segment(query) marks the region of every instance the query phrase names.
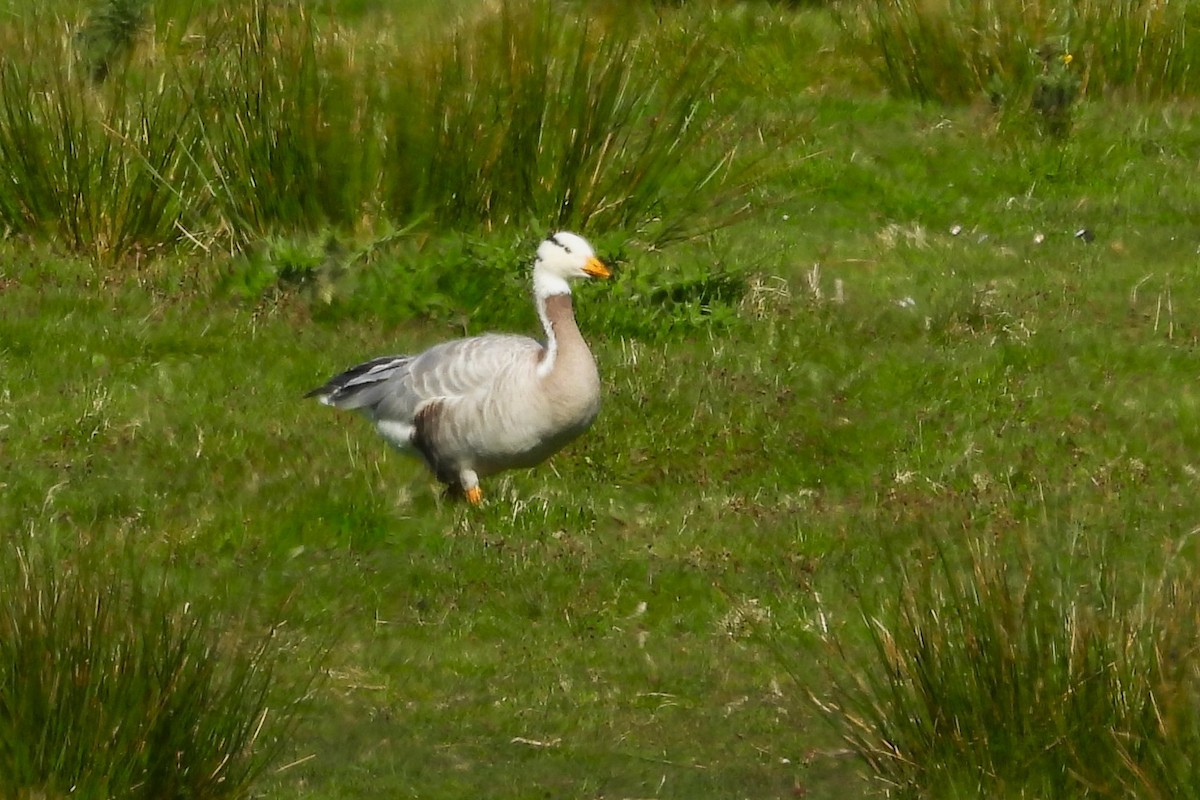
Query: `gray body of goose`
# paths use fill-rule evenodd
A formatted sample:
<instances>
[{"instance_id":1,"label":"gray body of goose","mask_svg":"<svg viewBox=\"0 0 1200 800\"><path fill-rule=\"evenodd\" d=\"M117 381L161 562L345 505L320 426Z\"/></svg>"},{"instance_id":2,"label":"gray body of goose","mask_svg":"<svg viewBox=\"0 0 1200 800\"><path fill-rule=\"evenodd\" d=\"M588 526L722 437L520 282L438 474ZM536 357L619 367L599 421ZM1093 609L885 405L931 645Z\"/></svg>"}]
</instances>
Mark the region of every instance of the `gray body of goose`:
<instances>
[{"instance_id":1,"label":"gray body of goose","mask_svg":"<svg viewBox=\"0 0 1200 800\"><path fill-rule=\"evenodd\" d=\"M533 270L533 285L536 308L546 334L544 343L519 335L489 334L441 343L417 355L386 356L352 367L306 395L338 408L359 410L374 422L383 438L400 449L421 456L439 480L474 504L483 499L478 479L508 469L535 466L590 427L600 408L600 379L592 356L575 322L569 282L581 278L610 276L585 239L572 233L555 233L539 246Z\"/></svg>"}]
</instances>

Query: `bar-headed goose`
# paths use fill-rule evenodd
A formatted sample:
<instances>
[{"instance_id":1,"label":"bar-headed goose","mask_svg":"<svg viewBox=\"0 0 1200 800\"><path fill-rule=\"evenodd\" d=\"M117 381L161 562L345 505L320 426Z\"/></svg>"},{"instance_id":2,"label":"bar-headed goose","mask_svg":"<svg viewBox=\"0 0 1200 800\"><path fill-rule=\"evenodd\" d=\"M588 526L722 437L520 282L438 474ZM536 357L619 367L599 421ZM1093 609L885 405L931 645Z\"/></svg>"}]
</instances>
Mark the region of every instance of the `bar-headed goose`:
<instances>
[{"instance_id":1,"label":"bar-headed goose","mask_svg":"<svg viewBox=\"0 0 1200 800\"><path fill-rule=\"evenodd\" d=\"M610 273L585 239L570 232L554 233L538 247L533 270L534 299L545 333L544 343L520 335L488 334L441 343L417 355L380 357L348 369L306 395L338 408L360 410L374 422L383 438L400 449L421 456L440 481L475 505L483 499L478 479L507 469L535 466L590 427L600 408L600 382L595 362L577 326L572 309L570 282L583 277L608 277Z\"/></svg>"}]
</instances>

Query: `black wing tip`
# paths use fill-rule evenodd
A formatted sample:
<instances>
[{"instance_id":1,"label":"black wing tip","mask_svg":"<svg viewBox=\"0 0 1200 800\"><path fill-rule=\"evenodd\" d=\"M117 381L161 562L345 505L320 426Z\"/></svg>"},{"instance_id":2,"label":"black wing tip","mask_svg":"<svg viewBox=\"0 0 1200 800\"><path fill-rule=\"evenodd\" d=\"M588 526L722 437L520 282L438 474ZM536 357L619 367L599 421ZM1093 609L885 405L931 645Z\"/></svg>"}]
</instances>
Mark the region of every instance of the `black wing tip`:
<instances>
[{"instance_id":1,"label":"black wing tip","mask_svg":"<svg viewBox=\"0 0 1200 800\"><path fill-rule=\"evenodd\" d=\"M399 356L386 356L378 357L354 366L334 376L324 384L306 393L304 399L316 397L323 400L330 400L347 388L349 383L378 367L395 364L399 365L411 360L412 356L403 355ZM350 393L354 392L358 387L351 387Z\"/></svg>"}]
</instances>

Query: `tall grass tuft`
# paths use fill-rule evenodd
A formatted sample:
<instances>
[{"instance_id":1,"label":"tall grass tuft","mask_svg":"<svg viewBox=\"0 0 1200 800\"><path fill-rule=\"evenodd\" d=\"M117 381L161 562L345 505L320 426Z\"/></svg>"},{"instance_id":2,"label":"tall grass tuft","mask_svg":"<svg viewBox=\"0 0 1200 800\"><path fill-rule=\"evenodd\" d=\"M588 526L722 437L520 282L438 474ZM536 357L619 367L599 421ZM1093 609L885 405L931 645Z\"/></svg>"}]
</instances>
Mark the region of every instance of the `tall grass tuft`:
<instances>
[{"instance_id":1,"label":"tall grass tuft","mask_svg":"<svg viewBox=\"0 0 1200 800\"><path fill-rule=\"evenodd\" d=\"M864 611L868 658L864 663L840 640L832 699L818 701L883 788L899 797L969 796L1192 796L1200 786L1195 757L1200 709L1200 672L1196 667L1198 597L1176 584L1128 604L1109 579L1088 590L1054 578L1046 567L1009 561L989 549L977 548L962 562L942 556L929 567L903 570L898 596L878 609Z\"/></svg>"},{"instance_id":2,"label":"tall grass tuft","mask_svg":"<svg viewBox=\"0 0 1200 800\"><path fill-rule=\"evenodd\" d=\"M173 598L171 591L146 587L135 564L121 564L93 555L72 555L58 561L29 537L25 546L6 546L0 581L0 794L9 797L235 798L246 796L251 784L276 753L294 717L294 698L284 701L274 684L282 647L270 634L245 636L223 619Z\"/></svg>"},{"instance_id":3,"label":"tall grass tuft","mask_svg":"<svg viewBox=\"0 0 1200 800\"><path fill-rule=\"evenodd\" d=\"M203 144L207 194L215 198L214 211L218 226L230 234L239 246L274 233L313 230L327 224L351 229L372 209L378 188L379 158L382 147L372 96L375 72L370 47L354 48L335 31L324 33L306 7L285 8L262 2L215 13L206 20L207 38L212 42L188 77L195 93Z\"/></svg>"},{"instance_id":4,"label":"tall grass tuft","mask_svg":"<svg viewBox=\"0 0 1200 800\"><path fill-rule=\"evenodd\" d=\"M184 192L194 174L193 154L197 144L188 98L178 86L129 69L99 88L73 68L70 44L55 34L49 19L36 19L17 36L18 53L10 51L0 60L0 160L6 165L0 180L0 223L11 231L53 239L73 250L91 254L102 260L114 261L134 252L145 252L174 242L186 234L185 221L190 203Z\"/></svg>"},{"instance_id":5,"label":"tall grass tuft","mask_svg":"<svg viewBox=\"0 0 1200 800\"><path fill-rule=\"evenodd\" d=\"M1148 672L1138 715L1127 730L1116 734L1122 767L1121 786L1125 797L1153 798L1157 800L1200 796L1200 596L1193 576L1184 576L1165 583L1154 592L1141 625L1143 655Z\"/></svg>"},{"instance_id":6,"label":"tall grass tuft","mask_svg":"<svg viewBox=\"0 0 1200 800\"><path fill-rule=\"evenodd\" d=\"M0 224L10 231L43 237L111 261L186 240L207 248L212 242L238 249L266 238L327 229L372 235L422 222L432 228L469 230L502 226L606 228L659 242L724 223L721 191L732 155L719 140L720 120L708 96L717 69L712 58L657 54L654 26L588 19L580 9L540 0L506 0L452 29L430 33L423 46L387 32L403 18L377 17L378 29L347 29L331 16L262 0L234 5L104 0L85 22L34 9L0 21L0 66L0 157L9 168L0 179Z\"/></svg>"},{"instance_id":7,"label":"tall grass tuft","mask_svg":"<svg viewBox=\"0 0 1200 800\"><path fill-rule=\"evenodd\" d=\"M1107 95L1118 90L1148 98L1194 96L1200 86L1200 52L1188 45L1188 37L1195 28L1195 9L1190 3L1161 3L1153 0L1082 0L1036 0L1019 3L982 0L873 0L840 9L842 28L864 52L891 90L927 101L957 103L983 96L1026 102L1043 67L1039 54L1046 45L1060 42L1073 57L1084 95Z\"/></svg>"},{"instance_id":8,"label":"tall grass tuft","mask_svg":"<svg viewBox=\"0 0 1200 800\"><path fill-rule=\"evenodd\" d=\"M411 61L399 62L402 101L391 104L387 182L391 208L402 217L427 212L445 224L497 226L534 219L546 226L594 227L625 230L657 226L660 236L667 236L697 210L696 197L711 188L730 155L709 139L717 123L706 95L718 70L711 59L683 57L668 69L656 60L653 40L631 25L593 21L546 0L505 0L494 14L485 15L444 43L434 43Z\"/></svg>"}]
</instances>

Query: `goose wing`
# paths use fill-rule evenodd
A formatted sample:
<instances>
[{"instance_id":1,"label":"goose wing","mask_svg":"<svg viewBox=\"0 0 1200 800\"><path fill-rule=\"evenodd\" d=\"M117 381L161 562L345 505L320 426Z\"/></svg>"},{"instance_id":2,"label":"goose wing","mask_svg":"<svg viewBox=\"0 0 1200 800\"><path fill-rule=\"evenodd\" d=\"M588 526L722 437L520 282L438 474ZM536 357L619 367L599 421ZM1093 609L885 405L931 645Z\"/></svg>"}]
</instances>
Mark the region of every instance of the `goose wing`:
<instances>
[{"instance_id":1,"label":"goose wing","mask_svg":"<svg viewBox=\"0 0 1200 800\"><path fill-rule=\"evenodd\" d=\"M375 408L376 419L411 420L421 404L433 399L459 397L483 391L503 391L504 380L500 377L527 366L531 374L542 346L532 338L512 335L491 334L439 344L416 357L408 364L405 375L392 380Z\"/></svg>"},{"instance_id":2,"label":"goose wing","mask_svg":"<svg viewBox=\"0 0 1200 800\"><path fill-rule=\"evenodd\" d=\"M522 364L532 366L543 349L541 344L529 337L498 334L488 334L439 344L415 356L398 355L380 357L352 367L306 395L338 408L367 410L377 420L411 422L421 404L431 399L462 396L491 387L500 375Z\"/></svg>"}]
</instances>

